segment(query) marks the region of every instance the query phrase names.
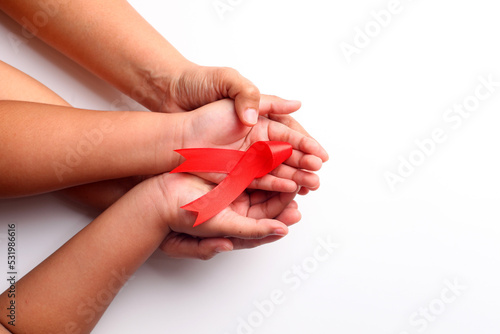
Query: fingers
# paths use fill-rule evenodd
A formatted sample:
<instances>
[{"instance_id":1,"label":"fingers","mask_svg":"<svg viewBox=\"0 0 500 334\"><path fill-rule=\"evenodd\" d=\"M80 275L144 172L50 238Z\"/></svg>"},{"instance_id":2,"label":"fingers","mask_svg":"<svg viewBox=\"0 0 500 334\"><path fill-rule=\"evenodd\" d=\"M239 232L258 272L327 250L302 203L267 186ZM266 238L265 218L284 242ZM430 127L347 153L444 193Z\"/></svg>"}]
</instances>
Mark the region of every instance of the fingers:
<instances>
[{"instance_id":1,"label":"fingers","mask_svg":"<svg viewBox=\"0 0 500 334\"><path fill-rule=\"evenodd\" d=\"M280 179L278 180L286 179L290 180L300 187L304 187L309 189L314 190L318 189L320 185L320 181L318 175L310 172L292 167L291 166L283 164L270 173ZM306 168L310 166L303 167L298 167L310 170L312 168ZM296 189L292 190L295 191Z\"/></svg>"},{"instance_id":2,"label":"fingers","mask_svg":"<svg viewBox=\"0 0 500 334\"><path fill-rule=\"evenodd\" d=\"M261 95L259 90L252 82L245 78L233 69L225 68L222 73L222 77L221 84L225 86L223 90L227 91L227 95L235 101L235 109L238 116L242 123L248 126L252 126L257 123L259 114L264 115L272 113L281 114L288 114L297 111L302 104L298 101L291 101L280 98L276 96L265 95Z\"/></svg>"},{"instance_id":3,"label":"fingers","mask_svg":"<svg viewBox=\"0 0 500 334\"><path fill-rule=\"evenodd\" d=\"M287 114L292 113L300 109L301 105L301 101L286 100L276 96L266 95L261 95L260 105L260 109L259 111L261 115L273 114ZM279 115L282 116L286 115Z\"/></svg>"},{"instance_id":4,"label":"fingers","mask_svg":"<svg viewBox=\"0 0 500 334\"><path fill-rule=\"evenodd\" d=\"M302 217L300 212L298 208L297 202L293 201L275 218L285 223L288 227L300 221Z\"/></svg>"},{"instance_id":5,"label":"fingers","mask_svg":"<svg viewBox=\"0 0 500 334\"><path fill-rule=\"evenodd\" d=\"M273 194L268 192L263 196L270 198L263 200L261 192L255 192L250 196L251 205L248 211L248 216L252 218L258 219L269 218L274 218L278 216L292 202L296 195L296 193L277 193Z\"/></svg>"},{"instance_id":6,"label":"fingers","mask_svg":"<svg viewBox=\"0 0 500 334\"><path fill-rule=\"evenodd\" d=\"M322 162L326 162L329 158L326 151L316 140L297 131L293 130L289 128L283 124L273 121L269 123L268 129L269 139L275 141L282 141L290 143L294 149L302 152L306 154L314 155L320 158Z\"/></svg>"},{"instance_id":7,"label":"fingers","mask_svg":"<svg viewBox=\"0 0 500 334\"><path fill-rule=\"evenodd\" d=\"M290 177L286 177L293 174L290 173L284 174L282 175L278 174L274 175L272 174L268 174L260 178L254 179L251 183L248 188L253 189L257 189L269 191L286 192L293 192L297 190L298 184ZM201 178L216 184L220 184L227 175L218 173L204 173L192 172L191 174L195 175ZM295 178L300 180L302 178Z\"/></svg>"},{"instance_id":8,"label":"fingers","mask_svg":"<svg viewBox=\"0 0 500 334\"><path fill-rule=\"evenodd\" d=\"M261 239L246 239L230 238L229 240L232 242L234 251L235 250L250 249L280 240L283 237L279 236L271 236Z\"/></svg>"},{"instance_id":9,"label":"fingers","mask_svg":"<svg viewBox=\"0 0 500 334\"><path fill-rule=\"evenodd\" d=\"M230 68L223 68L219 71L221 90L228 94L222 94L235 100L235 109L238 116L242 123L248 126L252 126L257 123L259 111L259 107L261 96L259 90L254 84L244 77L235 70Z\"/></svg>"},{"instance_id":10,"label":"fingers","mask_svg":"<svg viewBox=\"0 0 500 334\"><path fill-rule=\"evenodd\" d=\"M292 116L288 115L283 115L275 113L272 113L268 115L269 119L280 123L302 134L312 138L312 136L304 129L300 123L295 120Z\"/></svg>"},{"instance_id":11,"label":"fingers","mask_svg":"<svg viewBox=\"0 0 500 334\"><path fill-rule=\"evenodd\" d=\"M319 186L319 177L315 174L307 171L312 171L319 170L322 165L321 160L317 157L310 155L305 155L295 150L291 157L283 164L279 166L269 174L253 180L248 187L250 189L256 189L269 191L289 193L296 191L298 187L305 187L311 190L316 190ZM195 175L203 179L216 184L222 182L227 175L219 173L210 173L192 172L191 174Z\"/></svg>"},{"instance_id":12,"label":"fingers","mask_svg":"<svg viewBox=\"0 0 500 334\"><path fill-rule=\"evenodd\" d=\"M229 238L233 245L233 250L236 250L254 248L266 244L274 242L281 239L281 236L270 236L260 239L247 239ZM277 218L288 226L290 226L300 221L301 215L298 209L297 203L295 201L291 201L285 209L279 214Z\"/></svg>"},{"instance_id":13,"label":"fingers","mask_svg":"<svg viewBox=\"0 0 500 334\"><path fill-rule=\"evenodd\" d=\"M292 116L288 115L273 113L268 114L268 118L274 121L280 123L293 130L297 132L314 140L310 134L304 129L300 123L295 120ZM326 162L329 159L328 154L324 148L319 145L318 156L321 158L322 162ZM262 101L261 104L262 106Z\"/></svg>"},{"instance_id":14,"label":"fingers","mask_svg":"<svg viewBox=\"0 0 500 334\"><path fill-rule=\"evenodd\" d=\"M219 253L237 249L252 248L279 240L288 233L288 227L299 221L301 217L297 204L293 199L296 194L275 193L262 191L255 191L250 194L250 198L239 198L243 202L250 202L250 208L246 213L248 217L241 216L234 211L226 210L202 225L207 233L199 229L201 238L182 233L172 232L165 238L159 248L169 256L175 258L192 258L206 260L210 259ZM214 236L214 231L220 235L220 237ZM203 237L203 234L210 235L212 237ZM276 216L277 220L267 218Z\"/></svg>"},{"instance_id":15,"label":"fingers","mask_svg":"<svg viewBox=\"0 0 500 334\"><path fill-rule=\"evenodd\" d=\"M213 236L215 230L219 236L230 237L234 237L244 239L261 239L272 235L285 236L288 232L288 227L283 223L274 219L257 219L244 216L237 213L229 209L226 209L203 224L196 227L198 230L199 235Z\"/></svg>"},{"instance_id":16,"label":"fingers","mask_svg":"<svg viewBox=\"0 0 500 334\"><path fill-rule=\"evenodd\" d=\"M172 258L188 258L193 259L208 260L221 253L235 250L248 249L253 248L280 240L283 236L270 236L260 239L219 238L207 238L203 239L195 238L185 234L179 234L175 233L175 235L170 235L164 240L159 248L168 256Z\"/></svg>"},{"instance_id":17,"label":"fingers","mask_svg":"<svg viewBox=\"0 0 500 334\"><path fill-rule=\"evenodd\" d=\"M269 235L259 239L245 239L232 237L230 238L197 238L186 234L173 232L165 238L159 248L168 256L174 258L186 258L206 260L213 258L217 254L234 250L247 249L256 247L279 240L284 236L278 235ZM300 220L301 216L296 202L292 200L278 216L279 219L288 226L295 224ZM265 198L270 193L266 192L260 192L259 197Z\"/></svg>"},{"instance_id":18,"label":"fingers","mask_svg":"<svg viewBox=\"0 0 500 334\"><path fill-rule=\"evenodd\" d=\"M282 114L289 114L299 109L302 104L298 101L291 101L280 98L276 96L265 95L261 95L259 89L249 80L243 76L237 71L231 68L217 68L213 73L216 87L220 97L231 97L235 102L235 110L241 122L247 126L252 126L257 123L259 114L263 115L271 113Z\"/></svg>"},{"instance_id":19,"label":"fingers","mask_svg":"<svg viewBox=\"0 0 500 334\"><path fill-rule=\"evenodd\" d=\"M250 88L246 88L246 89L238 94L235 98L235 109L237 114L239 118L244 124L248 126L252 126L256 124L258 119L259 101L260 97L257 89L256 91L257 93Z\"/></svg>"},{"instance_id":20,"label":"fingers","mask_svg":"<svg viewBox=\"0 0 500 334\"><path fill-rule=\"evenodd\" d=\"M273 212L268 212L268 214L274 214L279 211L278 215L274 218L289 226L290 226L300 221L301 217L297 202L293 200L296 194L296 193L286 196L290 197L284 197L280 198L281 203L281 207L277 210ZM263 203L276 195L276 193L267 192L263 191L257 191L251 194L251 201L252 205L259 203Z\"/></svg>"},{"instance_id":21,"label":"fingers","mask_svg":"<svg viewBox=\"0 0 500 334\"><path fill-rule=\"evenodd\" d=\"M186 234L172 232L163 241L159 248L170 257L175 258L191 258L205 260L210 259L219 253L233 250L233 245L231 241L225 238L213 238L199 239Z\"/></svg>"},{"instance_id":22,"label":"fingers","mask_svg":"<svg viewBox=\"0 0 500 334\"><path fill-rule=\"evenodd\" d=\"M308 154L304 154L302 151L294 150L289 158L285 162L286 165L311 171L317 171L321 169L323 162L320 158L314 155Z\"/></svg>"},{"instance_id":23,"label":"fingers","mask_svg":"<svg viewBox=\"0 0 500 334\"><path fill-rule=\"evenodd\" d=\"M239 93L234 96L236 112L243 123L248 126L252 126L256 124L258 120L258 115L279 114L288 114L297 111L301 106L301 101L286 100L276 96L266 95L262 95L261 96L256 86L246 79L242 81ZM307 134L297 121L290 119L284 118L282 120L283 124L287 123L293 126L295 129L300 130ZM243 82L247 83L243 86Z\"/></svg>"},{"instance_id":24,"label":"fingers","mask_svg":"<svg viewBox=\"0 0 500 334\"><path fill-rule=\"evenodd\" d=\"M285 178L281 175L277 176L270 174L268 174L260 178L254 179L249 186L250 189L257 189L269 191L281 192L288 193L296 191L298 186L296 182L290 178Z\"/></svg>"},{"instance_id":25,"label":"fingers","mask_svg":"<svg viewBox=\"0 0 500 334\"><path fill-rule=\"evenodd\" d=\"M307 195L309 193L309 189L304 187L301 187L298 192L298 195Z\"/></svg>"}]
</instances>

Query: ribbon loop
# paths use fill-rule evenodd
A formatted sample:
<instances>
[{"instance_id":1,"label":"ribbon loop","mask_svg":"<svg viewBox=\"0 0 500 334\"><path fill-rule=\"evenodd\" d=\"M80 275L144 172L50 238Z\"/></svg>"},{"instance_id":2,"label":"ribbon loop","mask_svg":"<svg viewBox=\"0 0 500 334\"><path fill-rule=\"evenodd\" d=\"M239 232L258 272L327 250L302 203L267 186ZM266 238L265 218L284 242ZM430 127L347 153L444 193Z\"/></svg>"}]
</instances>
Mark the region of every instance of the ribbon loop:
<instances>
[{"instance_id":1,"label":"ribbon loop","mask_svg":"<svg viewBox=\"0 0 500 334\"><path fill-rule=\"evenodd\" d=\"M198 225L213 217L233 202L250 184L253 180L264 176L273 170L292 155L292 147L289 143L272 141L260 141L255 143L245 152L234 150L206 148L185 149L175 150L187 159L170 173L187 172L211 172L228 173L227 177L218 185L205 195L181 207L181 208L198 213L194 226Z\"/></svg>"}]
</instances>

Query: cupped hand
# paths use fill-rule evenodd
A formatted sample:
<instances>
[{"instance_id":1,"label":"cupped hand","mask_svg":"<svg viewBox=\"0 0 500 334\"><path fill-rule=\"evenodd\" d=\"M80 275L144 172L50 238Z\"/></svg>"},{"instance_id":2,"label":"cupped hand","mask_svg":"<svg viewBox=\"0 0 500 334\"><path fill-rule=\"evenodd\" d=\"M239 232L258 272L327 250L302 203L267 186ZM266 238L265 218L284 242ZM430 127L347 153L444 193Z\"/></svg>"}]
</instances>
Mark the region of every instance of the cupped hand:
<instances>
[{"instance_id":1,"label":"cupped hand","mask_svg":"<svg viewBox=\"0 0 500 334\"><path fill-rule=\"evenodd\" d=\"M302 125L291 116L287 114L270 113L266 116L272 120L283 124L289 128L298 132L302 133L302 134L312 138L312 136L306 131ZM309 191L309 189L301 186L297 194L302 195L306 195ZM323 150L322 161L325 162L329 160L329 156L325 150Z\"/></svg>"},{"instance_id":2,"label":"cupped hand","mask_svg":"<svg viewBox=\"0 0 500 334\"><path fill-rule=\"evenodd\" d=\"M169 256L177 258L193 258L208 259L219 253L236 249L251 248L278 240L288 233L288 226L300 221L300 213L294 199L296 193L274 193L262 191L246 191L242 194L228 207L212 218L200 225L193 227L196 217L195 213L179 208L213 189L214 185L196 176L182 173L180 174L165 174L155 177L147 182L156 182L160 195L155 195L150 198L154 203L162 220L167 224L170 231L159 248Z\"/></svg>"},{"instance_id":3,"label":"cupped hand","mask_svg":"<svg viewBox=\"0 0 500 334\"><path fill-rule=\"evenodd\" d=\"M183 126L182 148L221 148L239 150L246 150L254 143L258 141L282 141L290 143L294 149L290 158L272 172L264 177L255 180L249 187L257 189L284 192L293 192L301 188L316 190L319 186L319 177L310 171L317 171L328 158L326 151L316 141L306 134L295 130L282 123L263 116L259 117L258 123L252 127L248 127L241 123L235 114L233 101L226 99L209 104L190 113ZM268 96L262 96L261 106L259 111L261 115L276 114L287 114L293 109L282 103L280 99ZM199 173L198 175L218 184L225 176L220 174L212 173Z\"/></svg>"},{"instance_id":4,"label":"cupped hand","mask_svg":"<svg viewBox=\"0 0 500 334\"><path fill-rule=\"evenodd\" d=\"M241 122L248 126L253 126L257 123L260 98L260 93L257 87L251 82L234 69L225 67L207 67L189 63L183 67L173 79L168 80L168 83L164 89L164 98L159 111L164 112L172 112L191 111L218 100L226 98L234 99L236 112Z\"/></svg>"}]
</instances>

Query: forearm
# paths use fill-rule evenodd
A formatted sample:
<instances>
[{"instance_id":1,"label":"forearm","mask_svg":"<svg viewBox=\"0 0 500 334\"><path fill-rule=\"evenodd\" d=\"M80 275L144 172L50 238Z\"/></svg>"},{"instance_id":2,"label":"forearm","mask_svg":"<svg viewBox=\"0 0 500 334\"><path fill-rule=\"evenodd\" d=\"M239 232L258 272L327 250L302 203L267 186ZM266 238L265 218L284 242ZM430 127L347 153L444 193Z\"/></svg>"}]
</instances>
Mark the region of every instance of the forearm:
<instances>
[{"instance_id":1,"label":"forearm","mask_svg":"<svg viewBox=\"0 0 500 334\"><path fill-rule=\"evenodd\" d=\"M142 184L135 188L112 206L17 283L15 300L17 313L16 326L12 327L7 324L3 315L0 320L6 327L15 333L60 333L64 332L81 333L89 333L123 285L157 248L170 230L162 221L153 203L145 193L155 194L156 190L150 191L145 187L154 187L154 183ZM0 296L0 305L4 310L12 299L5 293Z\"/></svg>"},{"instance_id":2,"label":"forearm","mask_svg":"<svg viewBox=\"0 0 500 334\"><path fill-rule=\"evenodd\" d=\"M101 1L97 0L43 0L37 1L17 0L15 1L0 1L0 8L39 38L51 45L89 70L152 110L158 110L163 100L164 85L169 83L167 79L175 76L178 70L189 63L177 50L137 13L133 7L124 0ZM43 13L48 19L43 25L32 18L37 14Z\"/></svg>"},{"instance_id":3,"label":"forearm","mask_svg":"<svg viewBox=\"0 0 500 334\"><path fill-rule=\"evenodd\" d=\"M138 175L149 175L171 170L178 162L178 158L173 150L180 147L177 136L183 114L167 114L143 112L94 111L43 104L9 101L0 101L0 163L0 197L14 197L51 191L81 184Z\"/></svg>"},{"instance_id":4,"label":"forearm","mask_svg":"<svg viewBox=\"0 0 500 334\"><path fill-rule=\"evenodd\" d=\"M2 76L9 78L8 82L0 80L0 100L10 100L41 103L71 107L67 102L50 89L26 74L0 61L0 71ZM134 176L123 179L108 180L64 189L60 191L62 193L75 201L102 211L106 209L127 192L144 179L144 176ZM68 108L69 113L73 110Z\"/></svg>"},{"instance_id":5,"label":"forearm","mask_svg":"<svg viewBox=\"0 0 500 334\"><path fill-rule=\"evenodd\" d=\"M146 176L137 176L133 177L129 177L120 179L108 180L67 188L58 192L58 193L74 202L81 204L101 212L109 207L134 187L146 178Z\"/></svg>"}]
</instances>

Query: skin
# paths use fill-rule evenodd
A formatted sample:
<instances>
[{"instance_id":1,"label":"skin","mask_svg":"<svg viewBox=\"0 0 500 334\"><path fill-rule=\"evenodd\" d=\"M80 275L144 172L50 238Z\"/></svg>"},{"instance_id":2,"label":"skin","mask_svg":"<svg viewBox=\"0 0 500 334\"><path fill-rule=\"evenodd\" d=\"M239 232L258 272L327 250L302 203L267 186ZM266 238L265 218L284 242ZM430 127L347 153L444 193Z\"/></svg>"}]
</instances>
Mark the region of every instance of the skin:
<instances>
[{"instance_id":1,"label":"skin","mask_svg":"<svg viewBox=\"0 0 500 334\"><path fill-rule=\"evenodd\" d=\"M161 174L146 179L117 200L95 220L18 282L16 290L24 292L17 296L17 309L22 311L22 317L17 319L16 327L9 326L3 317L0 322L15 333L50 332L65 332L79 329L83 333L89 333L126 280L158 247L171 257L208 259L221 252L254 247L278 240L288 233L288 227L301 219L294 197L296 192L280 193L258 190L247 190L227 208L213 218L196 228L192 227L196 216L192 213L178 208L209 191L214 185L205 179L215 180L221 176L206 174L205 178L184 174ZM34 114L38 118L31 124L29 133L18 135L13 126L4 126L0 131L5 143L2 154L9 157L5 161L18 161L26 171L37 173L29 182L23 183L20 170L8 176L18 177L21 189L31 191L48 191L39 184L54 188L53 175L45 175L39 171L47 167L46 154L58 154L57 141L45 141L47 136L64 134L62 122L67 122L66 117L83 117L69 122L68 126L83 131L89 128L87 122L94 126L103 112L73 110L61 101L59 106L47 104L56 103L57 97L46 93L45 87L8 67L11 82L3 87L3 110L4 124L17 120L21 125L17 130L21 132ZM176 115L184 117L182 123L187 130L179 135L183 146L221 147L237 149L251 145L252 141L272 139L291 141L296 149L288 163L293 172L288 175L289 181L303 172L292 165L314 168L320 158L306 152L321 149L314 140L267 117L262 117L258 126L250 128L241 124L235 114L233 101L223 100L206 106L190 113ZM138 144L117 136L118 140L102 144L99 150L110 147L110 156L123 148L117 143ZM139 146L126 153L131 162L120 166L135 169L143 163L134 157L134 151L148 148ZM287 110L274 98L270 98L263 112ZM147 121L140 116L150 113L130 112L134 124ZM16 148L22 148L33 162L25 165ZM117 129L127 128L127 118L117 117ZM6 292L0 296L0 307L6 307L10 301ZM23 94L31 95L27 102L10 100L25 98L16 87L23 87ZM106 187L107 180L84 186ZM209 123L221 125L219 130L206 128ZM66 144L75 138L70 135L61 140ZM94 163L90 160L81 162L91 169ZM27 136L35 140L19 144ZM68 178L80 178L83 170ZM33 102L42 95L44 104ZM96 167L97 174L88 173L93 177L102 176ZM123 173L119 166L117 170L105 173ZM287 177L288 170L277 173ZM2 176L2 182L9 182L8 177ZM14 186L9 191L20 192ZM161 135L167 133L162 125ZM112 158L107 164L116 163ZM99 159L107 159L104 153ZM7 95L9 86L12 94ZM110 112L105 117L113 117Z\"/></svg>"},{"instance_id":2,"label":"skin","mask_svg":"<svg viewBox=\"0 0 500 334\"><path fill-rule=\"evenodd\" d=\"M22 72L0 61L0 71L3 77L9 77L9 82L0 81L0 101L6 105L11 101L43 103L43 108L52 108L51 104L66 107L71 107L68 103L45 86ZM87 179L83 185L66 188L61 192L78 202L83 203L100 211L105 209L134 186L147 177L144 172L139 176L133 176L98 182L94 182ZM296 108L295 104L274 96L264 96L261 104L263 113L268 113L269 118L280 122L288 127L301 133L307 135L301 126L286 113L293 112ZM39 191L43 192L68 186L75 183L66 177L69 176L76 177L76 173L63 173L65 184L60 184L59 180L48 189L42 187ZM8 131L16 132L4 121L0 126L4 126L6 130L0 134L6 138L5 142L9 141ZM289 183L284 189L267 187L268 190L285 190L290 191L295 187ZM257 188L266 186L266 182L258 180L251 186ZM319 152L323 160L329 159L327 153L321 148ZM4 111L18 117L22 121L20 114L11 109ZM57 178L53 166L46 166L51 174ZM15 196L13 191L4 191L4 196ZM310 181L309 187L313 189L319 185ZM212 181L219 181L222 176L212 176ZM24 157L17 152L17 158L21 163ZM299 193L308 189L305 185L301 185ZM31 170L29 175L35 175L39 170ZM79 136L76 140L76 146L83 136ZM15 195L20 196L30 194L25 192ZM5 164L4 168L16 173ZM26 131L32 133L31 129L24 127ZM19 103L17 108L22 108L23 104ZM67 151L63 153L63 163ZM32 166L40 166L38 162ZM52 141L49 146L54 148ZM70 127L76 127L73 122ZM43 114L43 119L48 115ZM84 128L78 133L83 133ZM18 144L12 144L17 148ZM29 183L27 179L23 182ZM119 120L123 117L119 115ZM279 115L281 119L276 119ZM16 149L12 153L16 154ZM146 114L140 113L141 116ZM75 114L71 115L76 118Z\"/></svg>"},{"instance_id":3,"label":"skin","mask_svg":"<svg viewBox=\"0 0 500 334\"><path fill-rule=\"evenodd\" d=\"M111 0L107 1L93 0L17 0L0 2L0 8L35 36L41 39L152 111L171 112L190 111L214 101L225 98L234 99L238 116L245 125L251 126L257 122L260 98L260 93L257 87L233 69L227 68L199 66L187 60L160 34L140 16L126 0ZM45 13L49 18L44 26L37 26L32 19L37 13Z\"/></svg>"},{"instance_id":4,"label":"skin","mask_svg":"<svg viewBox=\"0 0 500 334\"><path fill-rule=\"evenodd\" d=\"M303 194L318 187L320 182L315 175L304 170L316 171L329 156L288 114L300 108L299 102L261 95L253 84L233 69L198 66L185 59L124 0L99 1L95 0L0 1L0 8L38 37L151 110L168 113L196 110L185 115L133 112L98 112L73 108L41 84L0 61L0 71L10 82L0 82L0 139L2 143L0 169L0 196L13 197L57 190L104 211L99 217L18 282L18 289L24 291L19 306L24 316L13 331L17 333L56 332L80 329L82 333L89 333L125 280L159 247L171 257L208 259L220 252L257 246L277 240L287 233L288 227L301 218L293 198L297 192ZM246 150L255 140L291 140L295 150L291 158L271 175L255 181L251 187L261 190L247 190L225 210L196 229L192 228L194 215L178 208L210 190L224 176L213 174L194 176L161 174L179 164L181 158L172 154L172 148L191 147L221 147ZM92 150L67 173L57 176L51 163L65 160L69 148L77 149L85 134L102 128L103 121L110 126L96 149ZM99 300L103 292L109 292L107 302L98 306L94 314L78 312L90 300ZM31 18L42 12L50 16L46 25L35 26ZM0 296L0 306L6 307L8 300L5 293ZM234 102L225 100L212 103L230 97Z\"/></svg>"},{"instance_id":5,"label":"skin","mask_svg":"<svg viewBox=\"0 0 500 334\"><path fill-rule=\"evenodd\" d=\"M322 163L320 146L312 139L264 116L253 129L242 125L234 114L234 103L229 100L222 100L203 107L191 113L165 114L142 112L132 112L94 111L28 102L12 101L0 101L0 139L4 144L0 149L3 159L0 163L0 197L22 196L56 190L86 183L138 175L152 175L172 170L180 163L180 157L173 149L196 147L212 147L245 150L253 143L259 140L288 141L295 149L284 167L276 169L274 173L255 182L254 186L265 190L282 191L293 191L297 189L297 184L313 188L319 186L319 180L301 169L318 170ZM98 132L99 141L92 145L87 134Z\"/></svg>"},{"instance_id":6,"label":"skin","mask_svg":"<svg viewBox=\"0 0 500 334\"><path fill-rule=\"evenodd\" d=\"M265 190L295 192L297 185L315 189L319 184L318 178L302 170L319 170L322 161L328 158L325 151L316 141L269 118L262 117L258 125L250 128L240 123L234 112L234 104L229 100L222 100L205 106L193 112L173 114L138 112L95 111L71 108L61 101L59 106L47 103L58 99L53 92L41 103L19 101L30 86L34 87L30 98L24 100L32 101L48 89L32 79L3 63L1 68L7 68L12 80L2 85L6 90L0 94L0 139L3 144L0 150L4 158L0 163L0 197L23 196L66 188L82 184L141 175L153 175L172 170L180 163L180 157L173 149L193 147L213 147L246 150L251 142L262 140L276 140L289 142L295 147L292 157L272 174L258 180L251 186ZM286 103L280 105L280 98L264 97L260 112L263 114L289 112ZM96 131L100 133L97 144L90 144L88 135ZM67 157L72 153L84 152L77 161ZM207 176L209 180L218 182L217 176ZM6 100L15 97L18 101ZM88 145L82 148L82 143Z\"/></svg>"},{"instance_id":7,"label":"skin","mask_svg":"<svg viewBox=\"0 0 500 334\"><path fill-rule=\"evenodd\" d=\"M264 124L256 128L248 128L239 124L234 114L233 107L230 101L219 101L215 107L217 111L212 114L213 107L207 107L184 117L200 115L204 117L190 117L187 123L195 132L205 132L207 140L213 141L220 137L224 137L226 148L236 148L243 145L251 146L251 140L269 139L268 137L259 135L255 130L267 128ZM4 63L0 62L0 72L10 78L9 83L0 80L0 100L18 100L30 102L39 101L45 105L49 104L69 107L70 105L56 94L40 83L27 75ZM106 208L134 186L147 177L133 176L128 178L113 180L107 180L64 189L60 192L71 193L84 189L78 193L87 193L91 203L96 203L96 207L102 206ZM255 202L263 202L272 197L285 198L284 202L294 197L294 193L282 194L274 192L265 192L251 191L248 196ZM267 111L286 112L290 110L279 98L266 96L262 105ZM220 126L230 133L236 128L235 138L229 138L226 133L203 128L207 122L213 122L210 118L227 121ZM185 140L189 146L201 145L204 140L200 140L201 136L194 136L195 142L189 134ZM216 183L224 177L217 174L204 174L204 179L210 179ZM290 130L277 123L272 125L278 128L277 135L285 135ZM174 248L163 248L175 257L180 255ZM256 180L256 188L260 185L266 185L262 180ZM238 240L232 240L237 243L237 247L240 248L244 245ZM270 120L262 118L265 124L271 124ZM304 136L293 133L298 140ZM207 143L208 146L217 147L216 143ZM302 171L295 170L295 174L302 175ZM167 239L174 242L176 239L171 236ZM217 107L222 104L226 105L224 109ZM318 152L324 152L321 147ZM305 172L304 176L311 176ZM121 185L116 188L116 184ZM73 108L70 112L74 112ZM247 241L246 245L250 245Z\"/></svg>"},{"instance_id":8,"label":"skin","mask_svg":"<svg viewBox=\"0 0 500 334\"><path fill-rule=\"evenodd\" d=\"M234 99L236 112L241 121L248 126L254 125L258 117L258 110L267 109L259 106L260 100L259 90L247 79L231 68L204 67L194 64L186 59L152 27L124 0L112 0L104 2L95 0L42 0L38 1L26 0L0 2L0 8L23 26L23 37L38 37L81 65L153 111L170 112L190 111L211 102L228 97ZM128 189L144 178L142 177L127 178L119 180L72 188L65 193L79 202L84 202L101 210L107 207ZM276 102L271 102L272 109L287 109L286 113L295 111L301 106L299 101L287 101L274 97ZM303 130L297 122L287 115L278 120L287 124L291 128L299 131ZM50 18L41 26L33 18L40 14ZM36 101L46 100L46 94L39 88ZM298 194L304 194L309 191L308 187L301 187ZM64 101L57 101L52 104L67 105Z\"/></svg>"},{"instance_id":9,"label":"skin","mask_svg":"<svg viewBox=\"0 0 500 334\"><path fill-rule=\"evenodd\" d=\"M15 327L9 326L5 317L0 317L0 322L15 333L61 333L71 328L89 334L113 298L126 281L151 254L158 247L175 257L193 257L207 259L217 253L243 247L251 247L277 240L288 233L288 226L296 222L300 216L291 196L273 196L263 202L256 196L244 194L218 215L196 228L192 227L195 220L194 214L179 209L179 205L202 195L213 187L198 177L185 174L163 174L142 182L122 197L86 227L17 283L16 307L18 316ZM6 307L10 301L5 291L0 297L0 307ZM230 239L241 240L234 245ZM88 305L94 305L90 313Z\"/></svg>"}]
</instances>

